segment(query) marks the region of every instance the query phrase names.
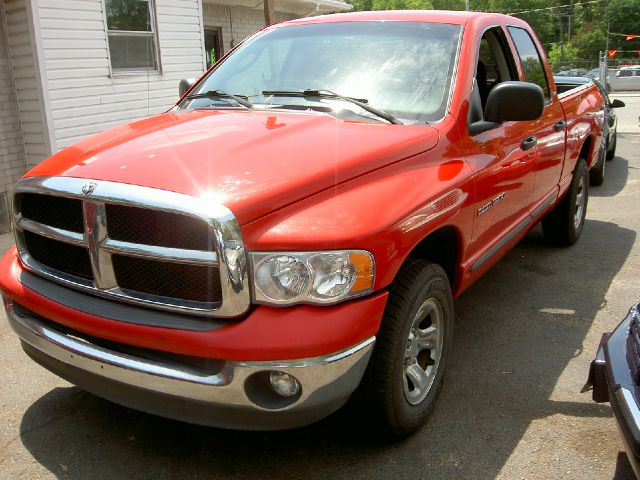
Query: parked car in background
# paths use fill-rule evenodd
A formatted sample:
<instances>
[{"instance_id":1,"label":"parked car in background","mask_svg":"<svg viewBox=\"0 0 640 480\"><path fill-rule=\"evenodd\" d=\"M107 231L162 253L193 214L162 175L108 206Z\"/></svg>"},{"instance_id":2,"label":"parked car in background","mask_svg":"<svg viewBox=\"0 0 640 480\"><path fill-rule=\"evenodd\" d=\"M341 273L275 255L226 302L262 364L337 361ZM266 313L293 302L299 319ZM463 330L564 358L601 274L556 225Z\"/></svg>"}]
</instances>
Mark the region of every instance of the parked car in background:
<instances>
[{"instance_id":1,"label":"parked car in background","mask_svg":"<svg viewBox=\"0 0 640 480\"><path fill-rule=\"evenodd\" d=\"M636 476L640 479L640 316L639 311L640 305L636 304L631 309L625 318L612 333L606 333L602 336L595 359L591 363L588 379L582 390L583 393L592 389L592 398L596 403L609 402L618 423L627 454Z\"/></svg>"},{"instance_id":2,"label":"parked car in background","mask_svg":"<svg viewBox=\"0 0 640 480\"><path fill-rule=\"evenodd\" d=\"M599 79L600 75L600 68L593 68L583 75L584 77Z\"/></svg>"},{"instance_id":3,"label":"parked car in background","mask_svg":"<svg viewBox=\"0 0 640 480\"><path fill-rule=\"evenodd\" d=\"M616 76L621 77L627 77L638 76L640 71L640 65L632 65L628 66L624 66L619 69L616 75Z\"/></svg>"},{"instance_id":4,"label":"parked car in background","mask_svg":"<svg viewBox=\"0 0 640 480\"><path fill-rule=\"evenodd\" d=\"M608 81L610 83L612 91L633 91L640 90L640 65L635 65L631 66L622 67L615 72L615 76L609 76Z\"/></svg>"},{"instance_id":5,"label":"parked car in background","mask_svg":"<svg viewBox=\"0 0 640 480\"><path fill-rule=\"evenodd\" d=\"M594 80L605 100L605 110L606 120L604 128L607 132L603 136L603 142L606 142L606 159L610 161L615 157L617 142L617 125L618 121L615 109L625 107L626 105L622 100L618 99L610 100L608 92L603 86L601 82Z\"/></svg>"},{"instance_id":6,"label":"parked car in background","mask_svg":"<svg viewBox=\"0 0 640 480\"><path fill-rule=\"evenodd\" d=\"M581 88L592 83L596 85L605 100L605 122L603 126L603 138L598 155L598 158L589 171L591 185L597 186L602 184L604 180L606 165L605 159L608 160L614 159L617 141L617 119L614 108L625 107L625 103L618 99L611 101L605 89L598 80L584 76L580 77L558 76L554 76L554 80L560 96L561 95L571 90Z\"/></svg>"},{"instance_id":7,"label":"parked car in background","mask_svg":"<svg viewBox=\"0 0 640 480\"><path fill-rule=\"evenodd\" d=\"M572 69L570 72L570 76L582 76L586 75L587 71L587 69L583 68L578 68L576 69Z\"/></svg>"},{"instance_id":8,"label":"parked car in background","mask_svg":"<svg viewBox=\"0 0 640 480\"><path fill-rule=\"evenodd\" d=\"M574 68L572 69L567 69L561 70L554 75L558 76L581 76L586 74L587 70L583 68Z\"/></svg>"}]
</instances>

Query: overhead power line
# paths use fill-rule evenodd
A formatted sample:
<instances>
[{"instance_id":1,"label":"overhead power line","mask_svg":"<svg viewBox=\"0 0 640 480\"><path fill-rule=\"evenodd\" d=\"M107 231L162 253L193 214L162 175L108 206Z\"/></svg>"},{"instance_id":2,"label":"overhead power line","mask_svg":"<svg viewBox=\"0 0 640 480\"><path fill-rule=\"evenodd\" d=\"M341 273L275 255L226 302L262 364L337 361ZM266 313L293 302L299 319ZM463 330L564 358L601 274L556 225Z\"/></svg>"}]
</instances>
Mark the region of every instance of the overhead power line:
<instances>
[{"instance_id":1,"label":"overhead power line","mask_svg":"<svg viewBox=\"0 0 640 480\"><path fill-rule=\"evenodd\" d=\"M576 2L571 4L567 4L541 8L524 10L525 11L511 12L507 14L514 15L542 11L558 9L580 5L597 3L601 3L601 0L584 0L586 1Z\"/></svg>"}]
</instances>

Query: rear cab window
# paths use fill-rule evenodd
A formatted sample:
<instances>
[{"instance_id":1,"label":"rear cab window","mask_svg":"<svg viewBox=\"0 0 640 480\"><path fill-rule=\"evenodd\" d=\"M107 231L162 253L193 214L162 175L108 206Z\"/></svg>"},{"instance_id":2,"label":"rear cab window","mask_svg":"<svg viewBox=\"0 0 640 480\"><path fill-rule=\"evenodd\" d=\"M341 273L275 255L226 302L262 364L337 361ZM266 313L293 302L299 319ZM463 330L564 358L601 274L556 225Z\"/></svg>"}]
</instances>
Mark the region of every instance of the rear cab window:
<instances>
[{"instance_id":1,"label":"rear cab window","mask_svg":"<svg viewBox=\"0 0 640 480\"><path fill-rule=\"evenodd\" d=\"M551 98L549 83L541 57L528 31L522 28L509 26L508 30L515 45L525 75L526 81L539 85L542 89L546 100L549 101Z\"/></svg>"}]
</instances>

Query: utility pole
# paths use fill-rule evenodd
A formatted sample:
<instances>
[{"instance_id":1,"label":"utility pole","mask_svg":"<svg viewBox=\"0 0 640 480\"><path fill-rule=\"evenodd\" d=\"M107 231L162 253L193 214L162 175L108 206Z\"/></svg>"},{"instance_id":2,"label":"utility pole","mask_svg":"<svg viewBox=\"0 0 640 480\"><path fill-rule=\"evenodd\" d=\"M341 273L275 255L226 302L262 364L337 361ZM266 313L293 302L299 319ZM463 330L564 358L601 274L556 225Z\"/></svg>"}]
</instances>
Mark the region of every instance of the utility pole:
<instances>
[{"instance_id":1,"label":"utility pole","mask_svg":"<svg viewBox=\"0 0 640 480\"><path fill-rule=\"evenodd\" d=\"M609 41L610 27L610 23L608 19L607 23L607 27L606 42L604 58L604 77L600 80L602 80L602 83L605 87L606 89L607 83L608 70L609 50Z\"/></svg>"},{"instance_id":2,"label":"utility pole","mask_svg":"<svg viewBox=\"0 0 640 480\"><path fill-rule=\"evenodd\" d=\"M560 68L564 67L564 45L563 24L563 17L561 12L557 15L559 16L560 26L560 53L561 51L560 58Z\"/></svg>"},{"instance_id":3,"label":"utility pole","mask_svg":"<svg viewBox=\"0 0 640 480\"><path fill-rule=\"evenodd\" d=\"M465 5L466 11L469 11L470 9L470 0L465 0Z\"/></svg>"}]
</instances>

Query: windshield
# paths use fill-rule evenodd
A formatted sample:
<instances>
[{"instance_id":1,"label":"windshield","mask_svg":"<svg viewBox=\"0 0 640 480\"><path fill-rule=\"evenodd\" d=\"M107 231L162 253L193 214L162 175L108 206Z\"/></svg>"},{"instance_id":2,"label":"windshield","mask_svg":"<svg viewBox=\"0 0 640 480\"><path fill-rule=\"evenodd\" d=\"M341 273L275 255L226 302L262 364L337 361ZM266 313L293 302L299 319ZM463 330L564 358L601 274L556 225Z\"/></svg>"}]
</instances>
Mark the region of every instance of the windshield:
<instances>
[{"instance_id":1,"label":"windshield","mask_svg":"<svg viewBox=\"0 0 640 480\"><path fill-rule=\"evenodd\" d=\"M192 94L220 91L247 98L260 108L271 108L289 105L314 107L319 106L338 115L341 108L365 117L381 121L358 107L336 98L316 97L312 98L287 96L286 92L302 92L306 90L332 91L342 96L365 100L368 105L384 111L406 122L421 122L441 119L445 113L455 58L458 49L461 27L456 25L413 22L375 22L328 23L281 27L257 34L217 66ZM220 101L204 98L191 98L180 105L184 108L205 108L212 105L226 105Z\"/></svg>"}]
</instances>

